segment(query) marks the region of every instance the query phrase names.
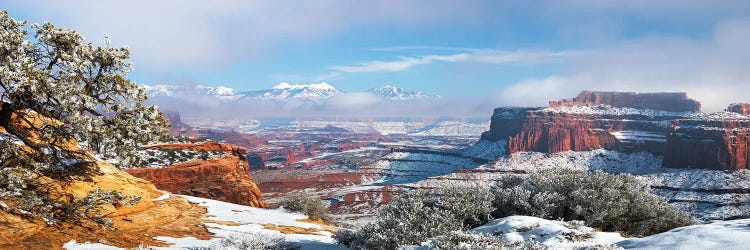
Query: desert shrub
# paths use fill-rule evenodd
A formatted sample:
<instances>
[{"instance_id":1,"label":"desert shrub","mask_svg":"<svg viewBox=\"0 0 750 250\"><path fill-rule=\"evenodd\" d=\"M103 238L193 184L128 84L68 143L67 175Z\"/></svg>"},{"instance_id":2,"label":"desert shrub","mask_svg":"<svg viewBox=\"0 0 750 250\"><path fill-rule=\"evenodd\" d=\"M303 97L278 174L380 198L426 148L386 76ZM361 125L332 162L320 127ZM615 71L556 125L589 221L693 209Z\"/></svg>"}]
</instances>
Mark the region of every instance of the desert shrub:
<instances>
[{"instance_id":1,"label":"desert shrub","mask_svg":"<svg viewBox=\"0 0 750 250\"><path fill-rule=\"evenodd\" d=\"M467 227L473 227L478 226L487 222L491 219L491 214L494 210L492 202L494 196L489 187L480 186L470 183L452 183L439 186L435 191L439 198L437 202L438 207L449 212L455 218L462 222Z\"/></svg>"},{"instance_id":2,"label":"desert shrub","mask_svg":"<svg viewBox=\"0 0 750 250\"><path fill-rule=\"evenodd\" d=\"M292 243L286 241L286 239L282 236L274 234L262 232L250 233L234 234L221 239L219 243L208 249L223 250L281 250L298 249L299 247Z\"/></svg>"},{"instance_id":3,"label":"desert shrub","mask_svg":"<svg viewBox=\"0 0 750 250\"><path fill-rule=\"evenodd\" d=\"M330 220L327 207L325 202L307 195L303 194L294 194L286 196L279 205L290 211L303 213L312 219L320 219L326 221Z\"/></svg>"},{"instance_id":4,"label":"desert shrub","mask_svg":"<svg viewBox=\"0 0 750 250\"><path fill-rule=\"evenodd\" d=\"M509 243L504 242L500 238L488 235L470 233L459 231L453 231L441 236L436 237L430 240L426 245L429 249L440 250L517 250L541 250L548 249L548 247L534 241L525 241Z\"/></svg>"},{"instance_id":5,"label":"desert shrub","mask_svg":"<svg viewBox=\"0 0 750 250\"><path fill-rule=\"evenodd\" d=\"M567 169L545 169L527 176L509 175L498 181L492 191L496 195L493 203L497 209L495 215L504 217L511 215L530 215L549 219L580 220L585 221L587 225L609 231L621 231L632 235L641 236L663 232L670 229L691 224L691 219L686 213L675 210L663 199L650 193L649 187L638 180L634 176L627 174L615 175L599 172L589 172Z\"/></svg>"},{"instance_id":6,"label":"desert shrub","mask_svg":"<svg viewBox=\"0 0 750 250\"><path fill-rule=\"evenodd\" d=\"M354 249L394 249L399 246L416 244L451 231L463 229L483 224L491 219L490 214L494 209L492 205L493 194L489 188L472 184L460 183L442 185L432 191L422 190L412 191L398 197L388 204L380 209L376 221L367 225L356 231L340 230L335 237L342 244L349 246Z\"/></svg>"},{"instance_id":7,"label":"desert shrub","mask_svg":"<svg viewBox=\"0 0 750 250\"><path fill-rule=\"evenodd\" d=\"M434 194L427 191L419 190L406 193L398 197L380 209L377 216L377 220L364 226L357 231L341 230L334 236L340 243L348 246L352 249L383 250L395 249L403 245L417 245L426 240L453 231L462 229L462 222L446 210L438 207L438 200Z\"/></svg>"}]
</instances>

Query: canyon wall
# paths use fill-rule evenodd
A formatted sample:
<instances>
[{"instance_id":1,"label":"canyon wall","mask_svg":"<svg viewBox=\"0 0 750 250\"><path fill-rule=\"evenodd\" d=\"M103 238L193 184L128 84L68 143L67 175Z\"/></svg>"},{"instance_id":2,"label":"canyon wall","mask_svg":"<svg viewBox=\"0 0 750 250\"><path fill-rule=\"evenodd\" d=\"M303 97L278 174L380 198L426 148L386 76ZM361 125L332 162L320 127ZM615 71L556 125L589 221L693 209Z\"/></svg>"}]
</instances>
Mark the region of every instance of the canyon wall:
<instances>
[{"instance_id":1,"label":"canyon wall","mask_svg":"<svg viewBox=\"0 0 750 250\"><path fill-rule=\"evenodd\" d=\"M150 168L130 169L126 171L137 177L145 179L151 182L159 188L177 194L181 194L213 199L244 205L259 207L267 207L266 203L261 200L261 192L249 173L247 154L245 148L223 143L211 142L203 142L201 143L175 144L167 144L157 145L146 147L152 149L169 149L198 151L202 150L223 152L223 155L216 158L205 160L196 160L185 162L162 168Z\"/></svg>"},{"instance_id":2,"label":"canyon wall","mask_svg":"<svg viewBox=\"0 0 750 250\"><path fill-rule=\"evenodd\" d=\"M744 119L706 120L689 119L677 121L673 132L669 133L667 141L668 145L663 164L665 167L680 168L704 168L724 170L731 170L750 169L750 125L750 120Z\"/></svg>"},{"instance_id":3,"label":"canyon wall","mask_svg":"<svg viewBox=\"0 0 750 250\"><path fill-rule=\"evenodd\" d=\"M750 138L747 134L750 130L750 104L732 104L723 112L708 114L697 112L700 108L700 103L687 97L684 93L662 93L596 92L585 91L574 98L550 102L550 108L497 108L493 113L490 130L482 134L482 139L492 141L507 140L507 152L512 153L526 151L553 153L568 151L586 151L600 148L622 151L646 151L664 156L663 166L675 168L703 168L727 170L750 169Z\"/></svg>"}]
</instances>

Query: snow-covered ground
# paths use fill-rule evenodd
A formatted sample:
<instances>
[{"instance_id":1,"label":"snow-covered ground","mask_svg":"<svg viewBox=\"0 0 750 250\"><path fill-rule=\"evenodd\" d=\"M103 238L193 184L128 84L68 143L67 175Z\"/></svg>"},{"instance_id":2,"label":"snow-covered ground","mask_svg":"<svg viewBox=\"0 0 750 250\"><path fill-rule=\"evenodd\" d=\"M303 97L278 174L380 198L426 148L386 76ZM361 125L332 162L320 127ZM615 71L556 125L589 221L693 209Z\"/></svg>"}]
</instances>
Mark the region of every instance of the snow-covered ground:
<instances>
[{"instance_id":1,"label":"snow-covered ground","mask_svg":"<svg viewBox=\"0 0 750 250\"><path fill-rule=\"evenodd\" d=\"M304 215L290 212L282 208L276 209L267 209L251 207L196 197L179 195L192 202L207 208L208 217L207 222L203 223L206 227L216 237L208 240L202 240L192 237L177 238L160 236L154 238L172 245L165 247L151 247L151 249L181 249L216 246L222 238L245 234L262 233L281 236L300 247L300 249L348 249L337 244L332 237L332 233L325 231L321 225L299 221L308 217ZM271 224L281 226L289 226L312 229L315 234L284 234L278 231L267 229L262 225ZM98 243L79 243L73 241L66 243L63 247L69 250L98 249L107 250L119 248Z\"/></svg>"},{"instance_id":2,"label":"snow-covered ground","mask_svg":"<svg viewBox=\"0 0 750 250\"><path fill-rule=\"evenodd\" d=\"M617 131L610 133L619 140L624 141L647 142L666 142L666 134L662 133L658 133L641 131L626 130L624 131Z\"/></svg>"},{"instance_id":3,"label":"snow-covered ground","mask_svg":"<svg viewBox=\"0 0 750 250\"><path fill-rule=\"evenodd\" d=\"M379 171L383 177L380 181L379 185L407 184L417 182L431 177L449 174L458 169L464 169L473 168L479 165L470 158L457 156L445 155L436 153L408 152L393 152L378 160L377 162L367 168Z\"/></svg>"},{"instance_id":4,"label":"snow-covered ground","mask_svg":"<svg viewBox=\"0 0 750 250\"><path fill-rule=\"evenodd\" d=\"M581 105L582 106L566 106L550 107L543 109L543 111L559 113L577 114L596 115L641 115L651 117L695 117L701 116L705 115L701 113L685 112L673 112L660 110L631 108L625 107L615 107L608 105L585 106Z\"/></svg>"},{"instance_id":5,"label":"snow-covered ground","mask_svg":"<svg viewBox=\"0 0 750 250\"><path fill-rule=\"evenodd\" d=\"M489 121L481 123L472 123L460 121L440 121L426 126L416 131L410 133L410 135L421 136L442 136L475 137L479 136L483 132L489 129L490 125Z\"/></svg>"},{"instance_id":6,"label":"snow-covered ground","mask_svg":"<svg viewBox=\"0 0 750 250\"><path fill-rule=\"evenodd\" d=\"M677 228L666 232L641 238L627 238L615 232L599 232L578 222L568 222L549 220L527 216L511 216L494 220L484 225L469 231L470 233L486 235L497 237L508 243L532 240L542 243L551 249L616 249L620 248L627 249L671 250L675 249L688 250L721 249L746 249L750 244L750 219L726 221L717 221L711 223ZM420 250L429 250L429 247L420 247L410 246L401 249Z\"/></svg>"},{"instance_id":7,"label":"snow-covered ground","mask_svg":"<svg viewBox=\"0 0 750 250\"><path fill-rule=\"evenodd\" d=\"M634 238L618 242L616 245L628 249L681 249L690 250L694 249L698 250L709 249L748 249L750 246L750 219L744 219L742 220L718 221L706 224L690 226L678 228L662 233L642 238Z\"/></svg>"},{"instance_id":8,"label":"snow-covered ground","mask_svg":"<svg viewBox=\"0 0 750 250\"><path fill-rule=\"evenodd\" d=\"M541 153L537 152L519 152L500 159L491 167L495 169L533 171L548 168L567 168L583 170L598 170L611 173L628 173L639 175L657 173L663 171L661 164L663 157L646 152L626 153L601 149L578 152L573 151L569 151L552 154Z\"/></svg>"},{"instance_id":9,"label":"snow-covered ground","mask_svg":"<svg viewBox=\"0 0 750 250\"><path fill-rule=\"evenodd\" d=\"M520 242L530 240L536 241L555 249L577 249L601 245L610 245L624 239L619 233L609 232L597 232L592 228L584 226L583 222L569 222L548 220L529 216L510 216L503 218L494 220L482 226L472 229L470 232L488 235L494 235L506 242Z\"/></svg>"},{"instance_id":10,"label":"snow-covered ground","mask_svg":"<svg viewBox=\"0 0 750 250\"><path fill-rule=\"evenodd\" d=\"M506 150L507 140L498 140L497 142L493 142L486 140L479 140L474 144L462 150L462 154L468 157L490 160L494 160L500 158L506 154Z\"/></svg>"},{"instance_id":11,"label":"snow-covered ground","mask_svg":"<svg viewBox=\"0 0 750 250\"><path fill-rule=\"evenodd\" d=\"M294 242L303 249L347 249L337 245L331 236L330 232L324 231L322 226L315 224L298 221L308 217L304 215L290 212L282 208L276 209L265 209L246 206L190 196L181 196L192 202L207 208L208 216L208 220L220 222L222 221L238 223L239 225L235 226L225 225L217 223L204 223L210 232L217 236L217 238L206 240L201 240L190 237L186 238L158 237L155 238L175 245L163 249L180 249L188 247L207 247L215 244L219 241L221 237L227 237L237 234L262 232L284 236L289 241ZM263 224L269 224L307 228L321 229L316 233L321 235L299 234L283 234L277 231L265 229Z\"/></svg>"}]
</instances>

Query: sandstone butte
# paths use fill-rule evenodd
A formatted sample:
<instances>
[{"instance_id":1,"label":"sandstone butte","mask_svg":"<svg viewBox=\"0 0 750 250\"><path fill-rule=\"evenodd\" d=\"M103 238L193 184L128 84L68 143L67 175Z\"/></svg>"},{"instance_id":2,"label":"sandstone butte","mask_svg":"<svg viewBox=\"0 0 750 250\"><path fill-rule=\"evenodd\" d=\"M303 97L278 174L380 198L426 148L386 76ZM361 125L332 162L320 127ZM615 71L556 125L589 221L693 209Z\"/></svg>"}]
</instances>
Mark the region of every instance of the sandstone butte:
<instances>
[{"instance_id":1,"label":"sandstone butte","mask_svg":"<svg viewBox=\"0 0 750 250\"><path fill-rule=\"evenodd\" d=\"M542 108L497 108L492 115L490 130L483 134L482 138L490 141L507 140L507 152L512 153L526 151L553 153L568 151L584 151L601 148L625 151L646 151L665 156L663 166L675 168L702 168L726 170L750 169L750 135L750 120L743 118L710 119L681 116L677 113L654 116L633 114L627 115L606 115L567 113L546 111ZM664 111L694 113L700 110L700 103L687 97L686 93L641 93L619 92L598 92L584 91L576 97L550 102L550 107L607 105L615 107L660 110ZM620 131L641 131L663 136L664 140L639 142L619 140L611 133ZM726 111L747 115L750 108L750 104L731 104Z\"/></svg>"},{"instance_id":2,"label":"sandstone butte","mask_svg":"<svg viewBox=\"0 0 750 250\"><path fill-rule=\"evenodd\" d=\"M245 148L223 143L207 141L195 143L151 145L145 148L158 149L191 150L196 151L204 150L224 152L221 156L214 159L189 161L162 168L142 168L125 170L132 175L147 180L159 188L174 193L218 200L243 205L258 207L269 207L266 203L261 200L261 192L249 173L249 167Z\"/></svg>"},{"instance_id":3,"label":"sandstone butte","mask_svg":"<svg viewBox=\"0 0 750 250\"><path fill-rule=\"evenodd\" d=\"M549 104L550 107L564 106L578 106L585 105L594 106L602 104L609 105L615 107L627 107L639 109L651 109L678 112L695 112L700 111L701 105L698 101L688 98L686 93L645 93L623 92L609 92L583 91L577 97L558 101L551 101Z\"/></svg>"},{"instance_id":4,"label":"sandstone butte","mask_svg":"<svg viewBox=\"0 0 750 250\"><path fill-rule=\"evenodd\" d=\"M108 214L108 218L113 219L115 230L102 230L99 226L84 222L80 223L62 222L49 227L40 219L28 219L0 210L0 249L62 249L62 245L71 240L79 242L100 242L124 248L135 248L140 245L157 246L167 246L162 242L156 241L153 236L194 237L207 240L211 235L202 224L203 218L207 216L205 209L178 196L153 200L165 194L149 182L131 175L106 162L97 161L90 168L89 173L84 176L63 181L46 178L39 180L51 185L61 194L82 197L90 190L97 188L104 190L116 190L126 195L133 195L141 197L141 201L135 205L118 207L110 206L105 207L101 214ZM13 116L7 126L23 126ZM71 150L79 150L76 142L64 146ZM52 120L36 117L35 122L44 122ZM25 138L39 138L33 133L29 133ZM0 132L6 133L6 128L0 125ZM27 153L39 153L27 149Z\"/></svg>"}]
</instances>

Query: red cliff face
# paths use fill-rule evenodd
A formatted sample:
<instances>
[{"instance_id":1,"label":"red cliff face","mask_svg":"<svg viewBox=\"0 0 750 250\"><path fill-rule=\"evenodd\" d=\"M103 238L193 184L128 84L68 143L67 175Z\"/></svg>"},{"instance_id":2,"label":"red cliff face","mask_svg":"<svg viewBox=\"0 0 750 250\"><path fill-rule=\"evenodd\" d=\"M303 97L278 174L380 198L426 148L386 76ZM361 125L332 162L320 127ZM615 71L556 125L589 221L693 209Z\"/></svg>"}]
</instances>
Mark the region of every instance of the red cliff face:
<instances>
[{"instance_id":1,"label":"red cliff face","mask_svg":"<svg viewBox=\"0 0 750 250\"><path fill-rule=\"evenodd\" d=\"M602 104L617 107L625 107L641 109L651 109L678 112L695 112L700 111L701 104L699 102L689 98L685 93L645 93L623 92L600 92L584 91L576 97L571 99L566 99L559 101L550 101L550 107L567 106L593 106Z\"/></svg>"},{"instance_id":2,"label":"red cliff face","mask_svg":"<svg viewBox=\"0 0 750 250\"><path fill-rule=\"evenodd\" d=\"M539 111L530 113L522 124L520 132L508 138L508 149L510 153L525 151L532 151L552 153L567 151L584 151L602 148L610 148L615 146L617 139L606 130L602 129L600 122L585 115L570 115Z\"/></svg>"},{"instance_id":3,"label":"red cliff face","mask_svg":"<svg viewBox=\"0 0 750 250\"><path fill-rule=\"evenodd\" d=\"M641 141L616 138L611 132L624 131L640 131L666 135L669 131L667 126L675 117L656 117L641 115L615 115L563 113L539 109L533 110L521 109L513 115L505 116L493 116L490 131L483 133L482 138L490 141L507 140L507 152L512 153L523 151L532 151L550 153L554 153L566 151L583 151L601 148L631 151L640 151L647 150L658 153L663 151L664 141Z\"/></svg>"},{"instance_id":4,"label":"red cliff face","mask_svg":"<svg viewBox=\"0 0 750 250\"><path fill-rule=\"evenodd\" d=\"M126 170L130 174L149 181L159 188L177 194L181 194L213 199L244 205L259 207L267 207L266 203L261 200L261 192L250 175L246 152L244 148L222 143L209 142L190 144L169 144L150 146L150 148L193 150L220 151L225 152L220 158L200 161L191 161L177 164L163 168L147 168Z\"/></svg>"},{"instance_id":5,"label":"red cliff face","mask_svg":"<svg viewBox=\"0 0 750 250\"><path fill-rule=\"evenodd\" d=\"M731 104L725 111L737 113L744 115L750 115L750 104L746 103L734 103L736 104Z\"/></svg>"},{"instance_id":6,"label":"red cliff face","mask_svg":"<svg viewBox=\"0 0 750 250\"><path fill-rule=\"evenodd\" d=\"M667 152L665 153L663 165L667 167L680 168L705 168L723 170L731 170L750 169L750 126L750 120L742 119L732 120L713 121L707 120L691 120L679 121L673 132L669 134L667 142Z\"/></svg>"},{"instance_id":7,"label":"red cliff face","mask_svg":"<svg viewBox=\"0 0 750 250\"><path fill-rule=\"evenodd\" d=\"M730 112L708 115L692 112L699 110L700 104L694 100L688 99L684 93L661 93L645 94L610 92L592 92L584 91L578 97L550 103L551 109L507 108L498 108L493 115L490 130L481 135L483 139L492 141L507 140L507 151L511 153L526 151L553 153L565 151L583 151L601 148L626 151L645 151L664 155L663 166L675 168L703 168L725 170L750 169L750 119L747 115L750 111L750 104L732 104L726 110ZM624 107L640 109L634 112L620 109L596 105L603 105L614 107Z\"/></svg>"}]
</instances>

